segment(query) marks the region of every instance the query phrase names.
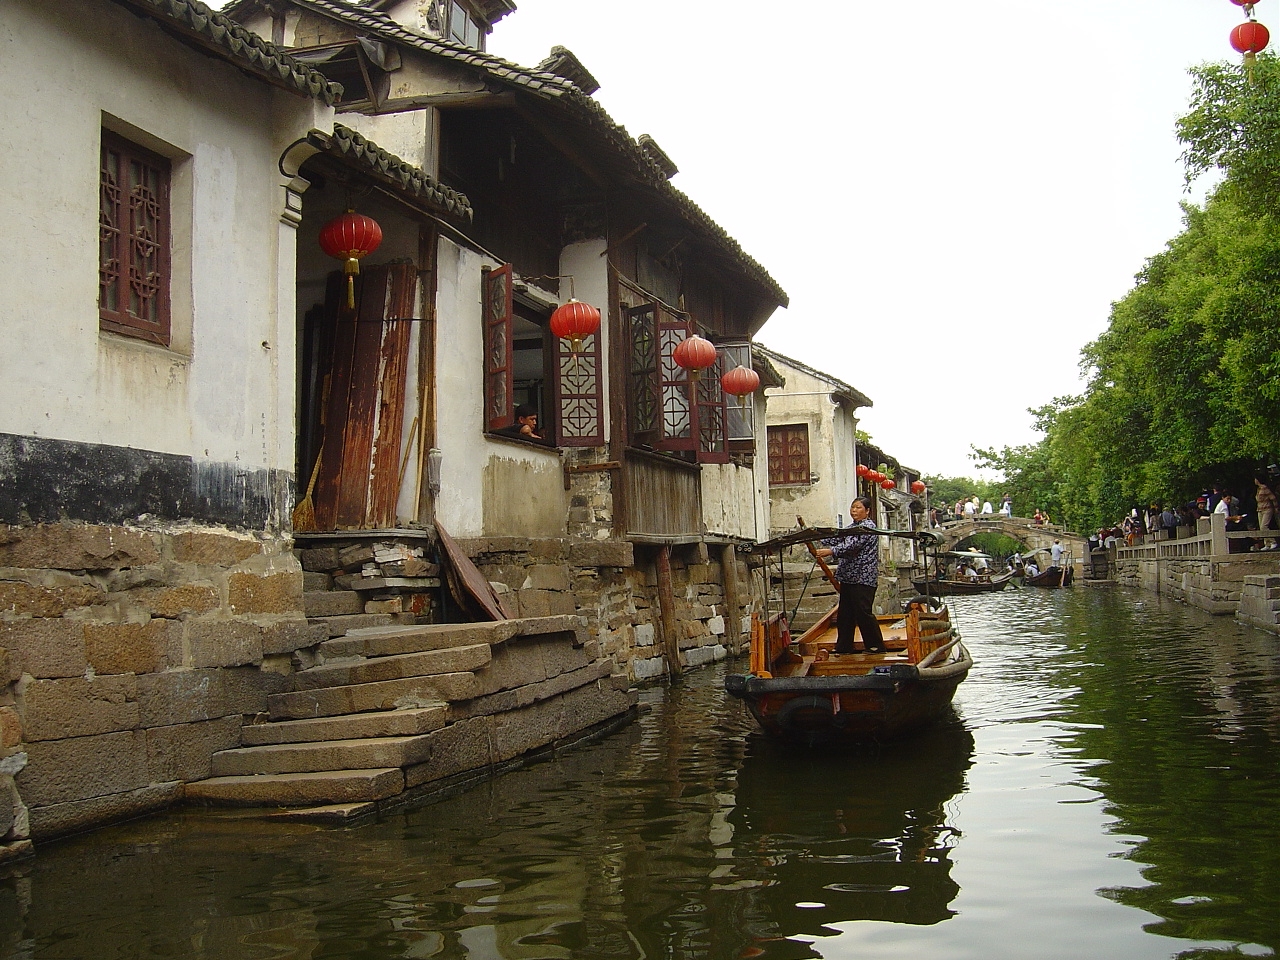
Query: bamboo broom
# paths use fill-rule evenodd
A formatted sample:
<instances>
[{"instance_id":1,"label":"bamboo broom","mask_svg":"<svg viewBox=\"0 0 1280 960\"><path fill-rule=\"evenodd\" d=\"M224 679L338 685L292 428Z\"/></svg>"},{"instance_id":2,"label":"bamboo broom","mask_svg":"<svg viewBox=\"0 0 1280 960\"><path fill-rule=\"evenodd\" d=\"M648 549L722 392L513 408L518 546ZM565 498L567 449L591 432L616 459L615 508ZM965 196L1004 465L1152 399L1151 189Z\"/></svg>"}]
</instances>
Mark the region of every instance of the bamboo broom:
<instances>
[{"instance_id":1,"label":"bamboo broom","mask_svg":"<svg viewBox=\"0 0 1280 960\"><path fill-rule=\"evenodd\" d=\"M317 456L304 497L296 506L292 514L292 527L295 532L315 531L316 527L316 519L312 497L321 463L322 451Z\"/></svg>"}]
</instances>

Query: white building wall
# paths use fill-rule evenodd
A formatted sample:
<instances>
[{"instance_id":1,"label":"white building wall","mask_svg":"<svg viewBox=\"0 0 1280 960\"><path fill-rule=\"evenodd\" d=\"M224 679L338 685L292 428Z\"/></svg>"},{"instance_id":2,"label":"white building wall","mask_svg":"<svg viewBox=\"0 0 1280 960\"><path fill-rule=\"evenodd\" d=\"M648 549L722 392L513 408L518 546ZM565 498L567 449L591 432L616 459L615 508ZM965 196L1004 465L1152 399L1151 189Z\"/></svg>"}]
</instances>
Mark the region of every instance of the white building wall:
<instances>
[{"instance_id":1,"label":"white building wall","mask_svg":"<svg viewBox=\"0 0 1280 960\"><path fill-rule=\"evenodd\" d=\"M182 48L159 28L115 5L9 0L0 19L0 80L9 90L25 90L31 109L7 111L6 148L0 152L0 214L13 235L29 238L0 259L0 288L10 293L4 320L6 347L0 355L0 432L120 446L293 471L293 424L280 422L281 411L293 407L291 366L294 358L292 303L280 303L290 287L277 282L282 270L293 276L289 241L278 223L284 197L277 159L285 144L319 123L324 107L250 79L231 66ZM97 312L99 142L103 125L171 159L173 167L171 209L173 228L172 345L166 348L100 332ZM286 126L273 137L272 124L283 120ZM33 91L30 78L45 78Z\"/></svg>"}]
</instances>

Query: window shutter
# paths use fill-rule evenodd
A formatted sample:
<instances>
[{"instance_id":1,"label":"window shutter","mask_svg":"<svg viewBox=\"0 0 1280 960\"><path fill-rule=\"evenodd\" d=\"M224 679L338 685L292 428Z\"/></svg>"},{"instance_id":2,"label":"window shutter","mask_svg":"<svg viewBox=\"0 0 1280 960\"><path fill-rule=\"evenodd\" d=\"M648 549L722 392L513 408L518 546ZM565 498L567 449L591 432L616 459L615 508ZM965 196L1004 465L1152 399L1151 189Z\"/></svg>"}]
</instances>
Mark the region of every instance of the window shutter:
<instances>
[{"instance_id":1,"label":"window shutter","mask_svg":"<svg viewBox=\"0 0 1280 960\"><path fill-rule=\"evenodd\" d=\"M568 447L598 446L604 443L603 415L602 362L600 346L600 333L583 338L580 351L575 356L567 340L555 337L555 394L558 417L556 434L558 445Z\"/></svg>"},{"instance_id":2,"label":"window shutter","mask_svg":"<svg viewBox=\"0 0 1280 960\"><path fill-rule=\"evenodd\" d=\"M694 423L696 411L691 399L693 394L687 371L676 363L673 357L676 346L693 333L692 323L657 307L658 383L661 409L660 416L660 438L657 445L662 450L696 450L698 442Z\"/></svg>"},{"instance_id":3,"label":"window shutter","mask_svg":"<svg viewBox=\"0 0 1280 960\"><path fill-rule=\"evenodd\" d=\"M656 308L653 303L626 309L629 346L628 383L629 441L638 444L653 444L659 437L659 393L657 375L657 345Z\"/></svg>"},{"instance_id":4,"label":"window shutter","mask_svg":"<svg viewBox=\"0 0 1280 960\"><path fill-rule=\"evenodd\" d=\"M702 373L694 388L697 397L698 461L705 463L727 463L729 459L726 431L727 425L727 409L721 378L726 370L729 357L725 351L718 350L715 362Z\"/></svg>"},{"instance_id":5,"label":"window shutter","mask_svg":"<svg viewBox=\"0 0 1280 960\"><path fill-rule=\"evenodd\" d=\"M808 437L808 428L806 424L771 426L767 428L770 485L810 483L810 463Z\"/></svg>"},{"instance_id":6,"label":"window shutter","mask_svg":"<svg viewBox=\"0 0 1280 960\"><path fill-rule=\"evenodd\" d=\"M505 264L485 272L482 285L485 356L484 391L486 429L491 432L513 425L513 397L514 389L512 356L513 352L512 335L513 300L512 265Z\"/></svg>"}]
</instances>

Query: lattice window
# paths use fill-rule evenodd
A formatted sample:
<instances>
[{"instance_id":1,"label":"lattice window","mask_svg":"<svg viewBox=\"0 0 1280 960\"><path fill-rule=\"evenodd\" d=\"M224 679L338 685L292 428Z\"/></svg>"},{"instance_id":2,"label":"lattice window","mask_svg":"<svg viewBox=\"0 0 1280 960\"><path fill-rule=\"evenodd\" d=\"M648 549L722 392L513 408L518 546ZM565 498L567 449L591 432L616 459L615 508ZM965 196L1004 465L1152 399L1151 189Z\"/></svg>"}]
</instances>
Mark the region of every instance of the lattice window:
<instances>
[{"instance_id":1,"label":"lattice window","mask_svg":"<svg viewBox=\"0 0 1280 960\"><path fill-rule=\"evenodd\" d=\"M723 373L730 368L726 366L727 355L722 351L718 351L715 364L703 371L696 384L698 443L698 457L699 462L724 463L730 461L727 446L727 423L726 396L723 391L721 380Z\"/></svg>"},{"instance_id":2,"label":"lattice window","mask_svg":"<svg viewBox=\"0 0 1280 960\"><path fill-rule=\"evenodd\" d=\"M809 484L811 475L808 430L808 424L774 425L767 428L770 485Z\"/></svg>"},{"instance_id":3,"label":"lattice window","mask_svg":"<svg viewBox=\"0 0 1280 960\"><path fill-rule=\"evenodd\" d=\"M596 446L604 443L603 414L602 364L599 333L583 338L580 353L572 353L569 341L555 338L555 386L558 409L557 435L560 446Z\"/></svg>"},{"instance_id":4,"label":"lattice window","mask_svg":"<svg viewBox=\"0 0 1280 960\"><path fill-rule=\"evenodd\" d=\"M751 395L741 398L726 396L725 401L726 433L728 451L732 453L755 453L755 404ZM718 344L722 363L722 369L727 372L740 365L752 369L751 349L750 342Z\"/></svg>"},{"instance_id":5,"label":"lattice window","mask_svg":"<svg viewBox=\"0 0 1280 960\"><path fill-rule=\"evenodd\" d=\"M99 299L101 328L168 346L170 338L170 161L107 131L101 132Z\"/></svg>"}]
</instances>

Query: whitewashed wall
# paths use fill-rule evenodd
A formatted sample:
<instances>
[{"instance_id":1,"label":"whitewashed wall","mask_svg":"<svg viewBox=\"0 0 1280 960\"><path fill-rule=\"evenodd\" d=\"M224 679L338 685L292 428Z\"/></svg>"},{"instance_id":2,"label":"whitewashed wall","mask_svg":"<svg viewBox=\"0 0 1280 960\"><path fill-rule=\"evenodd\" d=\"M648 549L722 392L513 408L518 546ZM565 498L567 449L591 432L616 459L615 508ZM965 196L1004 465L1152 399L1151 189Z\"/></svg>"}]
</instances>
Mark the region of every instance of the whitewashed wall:
<instances>
[{"instance_id":1,"label":"whitewashed wall","mask_svg":"<svg viewBox=\"0 0 1280 960\"><path fill-rule=\"evenodd\" d=\"M6 347L0 354L0 432L137 448L293 472L293 231L279 222L284 196L276 161L284 146L313 126L325 126L328 108L250 79L234 67L184 48L154 25L115 5L67 0L5 0L0 18L0 84L20 94L25 109L5 109L6 144L0 152L0 219L21 239L0 260L0 284L8 302L2 321ZM104 125L171 159L173 166L173 343L168 349L98 331L98 202L100 131Z\"/></svg>"}]
</instances>

